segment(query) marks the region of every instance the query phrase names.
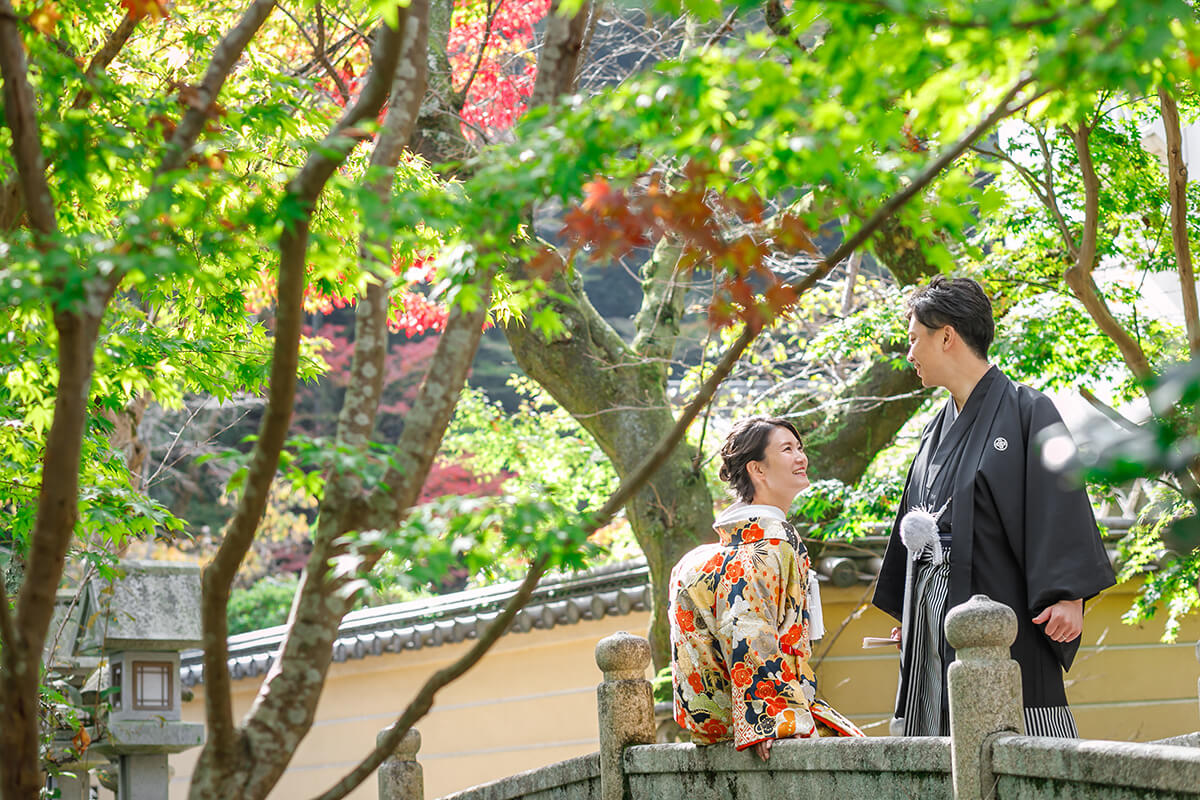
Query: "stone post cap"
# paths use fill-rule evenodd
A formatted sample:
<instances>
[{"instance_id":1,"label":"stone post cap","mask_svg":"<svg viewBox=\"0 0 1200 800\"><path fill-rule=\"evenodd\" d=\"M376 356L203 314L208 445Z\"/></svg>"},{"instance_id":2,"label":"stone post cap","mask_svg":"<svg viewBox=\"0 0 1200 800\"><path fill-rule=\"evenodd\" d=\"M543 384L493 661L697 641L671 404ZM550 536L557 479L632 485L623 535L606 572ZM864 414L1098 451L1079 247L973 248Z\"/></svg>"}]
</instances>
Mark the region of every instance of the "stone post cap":
<instances>
[{"instance_id":1,"label":"stone post cap","mask_svg":"<svg viewBox=\"0 0 1200 800\"><path fill-rule=\"evenodd\" d=\"M984 647L1010 647L1017 635L1018 625L1015 612L1008 606L994 601L985 595L979 594L973 596L966 602L956 606L948 612L945 621L945 631L947 642L956 650Z\"/></svg>"},{"instance_id":2,"label":"stone post cap","mask_svg":"<svg viewBox=\"0 0 1200 800\"><path fill-rule=\"evenodd\" d=\"M596 646L595 655L597 665L603 671L605 680L617 680L642 678L651 660L651 652L648 640L643 637L634 635L624 631L619 631L600 640Z\"/></svg>"},{"instance_id":3,"label":"stone post cap","mask_svg":"<svg viewBox=\"0 0 1200 800\"><path fill-rule=\"evenodd\" d=\"M421 746L421 737L418 730L414 728L410 728L403 737L391 755L403 761L415 761ZM382 744L382 740L392 728L390 726L381 730L377 736L377 745Z\"/></svg>"}]
</instances>

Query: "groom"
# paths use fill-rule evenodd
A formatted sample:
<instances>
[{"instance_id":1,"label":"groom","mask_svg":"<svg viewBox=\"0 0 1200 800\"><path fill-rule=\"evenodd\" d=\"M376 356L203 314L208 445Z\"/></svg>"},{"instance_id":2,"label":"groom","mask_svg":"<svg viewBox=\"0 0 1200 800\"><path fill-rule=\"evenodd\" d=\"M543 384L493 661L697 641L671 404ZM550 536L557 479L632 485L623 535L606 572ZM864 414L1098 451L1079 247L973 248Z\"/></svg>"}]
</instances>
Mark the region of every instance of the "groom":
<instances>
[{"instance_id":1,"label":"groom","mask_svg":"<svg viewBox=\"0 0 1200 800\"><path fill-rule=\"evenodd\" d=\"M903 621L900 681L892 733L906 735L949 735L946 671L955 656L944 639L943 624L946 611L979 592L1008 605L1016 612L1019 630L1011 651L1021 670L1026 731L1030 735L1077 737L1062 678L1079 648L1084 600L1116 583L1085 491L1067 486L1044 466L1035 442L1038 432L1062 420L1049 399L1038 391L1014 383L986 360L995 329L990 302L976 281L938 277L908 300L908 356L924 386L944 387L950 395L940 412L926 428L912 464L873 600L875 606ZM936 515L940 546L909 554L900 537L901 518L914 508Z\"/></svg>"}]
</instances>

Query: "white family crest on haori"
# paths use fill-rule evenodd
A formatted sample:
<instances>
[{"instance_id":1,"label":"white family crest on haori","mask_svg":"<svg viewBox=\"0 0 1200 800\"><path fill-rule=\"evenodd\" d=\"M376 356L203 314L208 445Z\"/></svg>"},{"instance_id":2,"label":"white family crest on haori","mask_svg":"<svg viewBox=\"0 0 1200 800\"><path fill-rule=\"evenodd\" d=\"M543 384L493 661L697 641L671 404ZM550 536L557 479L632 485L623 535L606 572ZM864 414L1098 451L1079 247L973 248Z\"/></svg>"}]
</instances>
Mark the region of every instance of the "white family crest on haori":
<instances>
[{"instance_id":1,"label":"white family crest on haori","mask_svg":"<svg viewBox=\"0 0 1200 800\"><path fill-rule=\"evenodd\" d=\"M1003 437L997 437L993 443L995 450L1002 452L1007 450L1009 445L1007 439Z\"/></svg>"}]
</instances>

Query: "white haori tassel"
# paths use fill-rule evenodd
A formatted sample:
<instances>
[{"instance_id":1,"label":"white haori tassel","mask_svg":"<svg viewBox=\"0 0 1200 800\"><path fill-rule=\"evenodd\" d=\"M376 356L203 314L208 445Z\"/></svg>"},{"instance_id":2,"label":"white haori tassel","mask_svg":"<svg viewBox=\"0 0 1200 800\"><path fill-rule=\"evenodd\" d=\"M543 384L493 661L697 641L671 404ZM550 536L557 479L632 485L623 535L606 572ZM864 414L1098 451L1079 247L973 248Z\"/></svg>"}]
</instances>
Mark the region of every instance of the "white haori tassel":
<instances>
[{"instance_id":1,"label":"white haori tassel","mask_svg":"<svg viewBox=\"0 0 1200 800\"><path fill-rule=\"evenodd\" d=\"M940 565L944 559L937 525L942 511L935 514L926 508L918 506L909 510L901 520L899 535L912 561L916 561L928 549L932 546L932 556L931 560L934 565Z\"/></svg>"},{"instance_id":2,"label":"white haori tassel","mask_svg":"<svg viewBox=\"0 0 1200 800\"><path fill-rule=\"evenodd\" d=\"M935 513L923 506L914 506L901 518L899 536L909 555L906 564L904 603L902 614L902 627L905 639L909 630L909 619L911 615L912 587L914 576L914 564L927 549L932 548L931 562L935 565L943 564L944 556L938 530L938 521L949 505L950 499Z\"/></svg>"},{"instance_id":3,"label":"white haori tassel","mask_svg":"<svg viewBox=\"0 0 1200 800\"><path fill-rule=\"evenodd\" d=\"M950 499L935 513L925 506L914 506L900 519L899 536L909 556L906 560L906 571L901 630L901 662L904 662L907 640L911 634L912 602L915 563L927 549L932 549L931 560L934 565L941 565L945 559L938 530L938 521L950 503ZM890 729L891 735L903 735L905 723L903 718L896 717L891 720Z\"/></svg>"},{"instance_id":4,"label":"white haori tassel","mask_svg":"<svg viewBox=\"0 0 1200 800\"><path fill-rule=\"evenodd\" d=\"M808 575L807 600L809 615L809 634L810 642L822 639L825 632L823 620L823 612L820 595L820 591L817 572L810 569Z\"/></svg>"}]
</instances>

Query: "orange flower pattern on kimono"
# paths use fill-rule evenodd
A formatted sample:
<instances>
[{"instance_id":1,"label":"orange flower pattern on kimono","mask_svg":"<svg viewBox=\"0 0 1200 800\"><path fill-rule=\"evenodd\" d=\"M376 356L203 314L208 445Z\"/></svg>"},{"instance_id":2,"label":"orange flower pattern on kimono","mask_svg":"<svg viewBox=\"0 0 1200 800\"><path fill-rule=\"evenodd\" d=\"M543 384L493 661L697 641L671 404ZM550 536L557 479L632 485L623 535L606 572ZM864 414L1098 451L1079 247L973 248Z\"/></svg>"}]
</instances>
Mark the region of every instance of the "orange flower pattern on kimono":
<instances>
[{"instance_id":1,"label":"orange flower pattern on kimono","mask_svg":"<svg viewBox=\"0 0 1200 800\"><path fill-rule=\"evenodd\" d=\"M808 663L811 653L807 592L810 558L794 529L786 521L752 516L717 530L721 542L696 548L682 558L673 569L670 582L670 614L675 719L699 745L732 740L739 751L766 739L821 735L864 736L858 728L816 696L816 679Z\"/></svg>"}]
</instances>

